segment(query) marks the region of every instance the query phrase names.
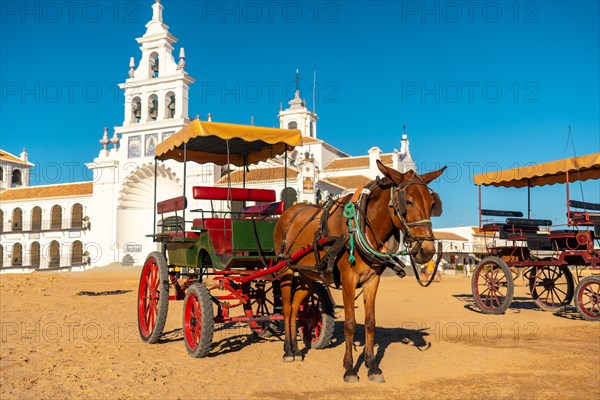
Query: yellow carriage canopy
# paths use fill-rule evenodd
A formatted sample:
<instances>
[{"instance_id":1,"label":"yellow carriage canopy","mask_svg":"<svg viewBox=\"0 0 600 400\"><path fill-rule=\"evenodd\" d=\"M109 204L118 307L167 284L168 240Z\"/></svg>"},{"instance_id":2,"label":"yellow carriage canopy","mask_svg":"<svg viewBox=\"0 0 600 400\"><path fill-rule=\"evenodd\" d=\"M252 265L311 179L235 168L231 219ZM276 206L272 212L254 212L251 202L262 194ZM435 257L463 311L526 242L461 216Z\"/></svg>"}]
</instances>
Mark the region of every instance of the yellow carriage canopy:
<instances>
[{"instance_id":1,"label":"yellow carriage canopy","mask_svg":"<svg viewBox=\"0 0 600 400\"><path fill-rule=\"evenodd\" d=\"M155 158L159 160L171 159L182 162L184 161L184 145L187 152L186 160L201 163L214 163L218 165L232 164L236 166L249 165L272 158L302 144L301 131L293 130L213 122L206 122L195 119L182 129L156 146Z\"/></svg>"},{"instance_id":2,"label":"yellow carriage canopy","mask_svg":"<svg viewBox=\"0 0 600 400\"><path fill-rule=\"evenodd\" d=\"M511 169L499 171L491 171L487 173L474 175L474 185L502 187L512 187L516 188L541 186L567 182L568 176L568 182L583 181L590 179L600 179L600 151L598 153L564 159Z\"/></svg>"}]
</instances>

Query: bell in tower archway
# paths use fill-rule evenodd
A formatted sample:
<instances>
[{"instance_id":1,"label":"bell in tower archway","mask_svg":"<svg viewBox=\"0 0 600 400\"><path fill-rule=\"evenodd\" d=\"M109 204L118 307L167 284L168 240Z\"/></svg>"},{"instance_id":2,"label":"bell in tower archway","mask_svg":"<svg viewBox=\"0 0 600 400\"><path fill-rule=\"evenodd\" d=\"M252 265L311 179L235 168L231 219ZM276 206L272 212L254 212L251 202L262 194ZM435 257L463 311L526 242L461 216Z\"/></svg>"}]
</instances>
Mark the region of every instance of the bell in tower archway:
<instances>
[{"instance_id":1,"label":"bell in tower archway","mask_svg":"<svg viewBox=\"0 0 600 400\"><path fill-rule=\"evenodd\" d=\"M139 98L135 98L132 104L132 106L133 116L137 123L141 118L141 107L142 109L141 101Z\"/></svg>"},{"instance_id":2,"label":"bell in tower archway","mask_svg":"<svg viewBox=\"0 0 600 400\"><path fill-rule=\"evenodd\" d=\"M176 108L176 104L175 95L173 94L172 93L169 97L169 102L167 108L167 118L174 118Z\"/></svg>"},{"instance_id":3,"label":"bell in tower archway","mask_svg":"<svg viewBox=\"0 0 600 400\"><path fill-rule=\"evenodd\" d=\"M149 107L148 112L151 120L156 120L158 115L158 100L156 97L152 97L149 103Z\"/></svg>"}]
</instances>

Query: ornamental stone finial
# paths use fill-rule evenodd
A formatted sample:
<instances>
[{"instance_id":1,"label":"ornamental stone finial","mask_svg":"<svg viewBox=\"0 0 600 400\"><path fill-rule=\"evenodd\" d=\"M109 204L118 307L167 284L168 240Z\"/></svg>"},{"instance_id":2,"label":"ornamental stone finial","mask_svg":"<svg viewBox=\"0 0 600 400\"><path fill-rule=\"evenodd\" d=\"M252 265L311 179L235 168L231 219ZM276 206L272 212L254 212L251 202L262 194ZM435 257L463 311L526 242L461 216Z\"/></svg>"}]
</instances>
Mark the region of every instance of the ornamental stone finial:
<instances>
[{"instance_id":1,"label":"ornamental stone finial","mask_svg":"<svg viewBox=\"0 0 600 400\"><path fill-rule=\"evenodd\" d=\"M178 69L184 69L186 65L186 63L185 58L186 60L185 51L183 47L180 49L179 56Z\"/></svg>"},{"instance_id":2,"label":"ornamental stone finial","mask_svg":"<svg viewBox=\"0 0 600 400\"><path fill-rule=\"evenodd\" d=\"M103 144L103 149L107 151L107 147L110 142L110 141L108 137L108 128L106 127L104 127L104 133L103 138L99 141L102 146Z\"/></svg>"},{"instance_id":3,"label":"ornamental stone finial","mask_svg":"<svg viewBox=\"0 0 600 400\"><path fill-rule=\"evenodd\" d=\"M110 141L112 144L114 149L118 149L119 147L120 139L116 131L115 130L113 136L110 140Z\"/></svg>"},{"instance_id":4,"label":"ornamental stone finial","mask_svg":"<svg viewBox=\"0 0 600 400\"><path fill-rule=\"evenodd\" d=\"M128 73L130 78L132 78L134 77L135 69L135 58L131 56L129 66L129 71Z\"/></svg>"}]
</instances>

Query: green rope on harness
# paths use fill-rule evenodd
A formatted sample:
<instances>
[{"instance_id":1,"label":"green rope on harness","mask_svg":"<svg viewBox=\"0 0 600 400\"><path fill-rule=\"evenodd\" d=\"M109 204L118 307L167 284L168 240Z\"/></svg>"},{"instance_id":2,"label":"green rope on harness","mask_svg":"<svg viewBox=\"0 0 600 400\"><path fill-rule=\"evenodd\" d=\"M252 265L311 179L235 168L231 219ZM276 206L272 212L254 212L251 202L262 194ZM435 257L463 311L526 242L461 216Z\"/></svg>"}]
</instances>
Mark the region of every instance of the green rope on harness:
<instances>
[{"instance_id":1,"label":"green rope on harness","mask_svg":"<svg viewBox=\"0 0 600 400\"><path fill-rule=\"evenodd\" d=\"M351 263L355 263L355 258L353 254L355 246L354 241L354 233L356 229L354 227L354 222L356 215L355 204L352 202L350 202L345 205L343 214L348 220L347 224L348 224L350 254L347 260Z\"/></svg>"}]
</instances>

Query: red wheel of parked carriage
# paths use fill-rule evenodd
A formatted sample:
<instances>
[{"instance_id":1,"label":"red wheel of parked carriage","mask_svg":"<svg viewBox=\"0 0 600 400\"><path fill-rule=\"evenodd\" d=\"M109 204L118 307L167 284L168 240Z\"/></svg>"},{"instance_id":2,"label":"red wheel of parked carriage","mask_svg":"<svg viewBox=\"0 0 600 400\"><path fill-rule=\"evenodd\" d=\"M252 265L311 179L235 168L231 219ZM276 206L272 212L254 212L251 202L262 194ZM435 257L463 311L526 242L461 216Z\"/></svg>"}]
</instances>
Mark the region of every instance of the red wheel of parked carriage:
<instances>
[{"instance_id":1,"label":"red wheel of parked carriage","mask_svg":"<svg viewBox=\"0 0 600 400\"><path fill-rule=\"evenodd\" d=\"M575 304L578 311L582 318L589 321L600 321L600 276L588 276L580 281L575 291Z\"/></svg>"},{"instance_id":2,"label":"red wheel of parked carriage","mask_svg":"<svg viewBox=\"0 0 600 400\"><path fill-rule=\"evenodd\" d=\"M159 339L163 331L165 324L168 310L169 296L169 282L167 262L164 256L159 252L153 252L148 255L141 273L138 294L138 326L141 339L147 343L156 343Z\"/></svg>"},{"instance_id":3,"label":"red wheel of parked carriage","mask_svg":"<svg viewBox=\"0 0 600 400\"><path fill-rule=\"evenodd\" d=\"M205 284L196 282L187 289L184 301L183 312L183 333L185 346L189 355L196 358L203 357L209 350L212 344L214 329L214 315L213 304L210 293Z\"/></svg>"},{"instance_id":4,"label":"red wheel of parked carriage","mask_svg":"<svg viewBox=\"0 0 600 400\"><path fill-rule=\"evenodd\" d=\"M272 321L268 319L270 316L282 313L282 304L280 286L280 281L253 281L244 285L243 292L251 299L243 305L246 316L254 319L249 321L248 324L252 332L259 337L266 338L281 331L281 321Z\"/></svg>"},{"instance_id":5,"label":"red wheel of parked carriage","mask_svg":"<svg viewBox=\"0 0 600 400\"><path fill-rule=\"evenodd\" d=\"M304 343L307 348L320 349L327 347L332 340L335 320L334 309L333 303L326 288L322 284L315 282L313 285L313 293L307 297L301 306L298 316L298 328L302 336Z\"/></svg>"},{"instance_id":6,"label":"red wheel of parked carriage","mask_svg":"<svg viewBox=\"0 0 600 400\"><path fill-rule=\"evenodd\" d=\"M544 310L554 312L564 310L570 303L573 298L574 286L574 279L568 267L564 266L550 266L546 267L540 267L534 268L535 276L530 276L530 292L537 305Z\"/></svg>"},{"instance_id":7,"label":"red wheel of parked carriage","mask_svg":"<svg viewBox=\"0 0 600 400\"><path fill-rule=\"evenodd\" d=\"M510 305L512 301L514 290L514 284L512 274L508 266L502 259L495 257L486 257L478 263L473 274L472 281L472 292L477 305L484 314L503 314Z\"/></svg>"}]
</instances>

